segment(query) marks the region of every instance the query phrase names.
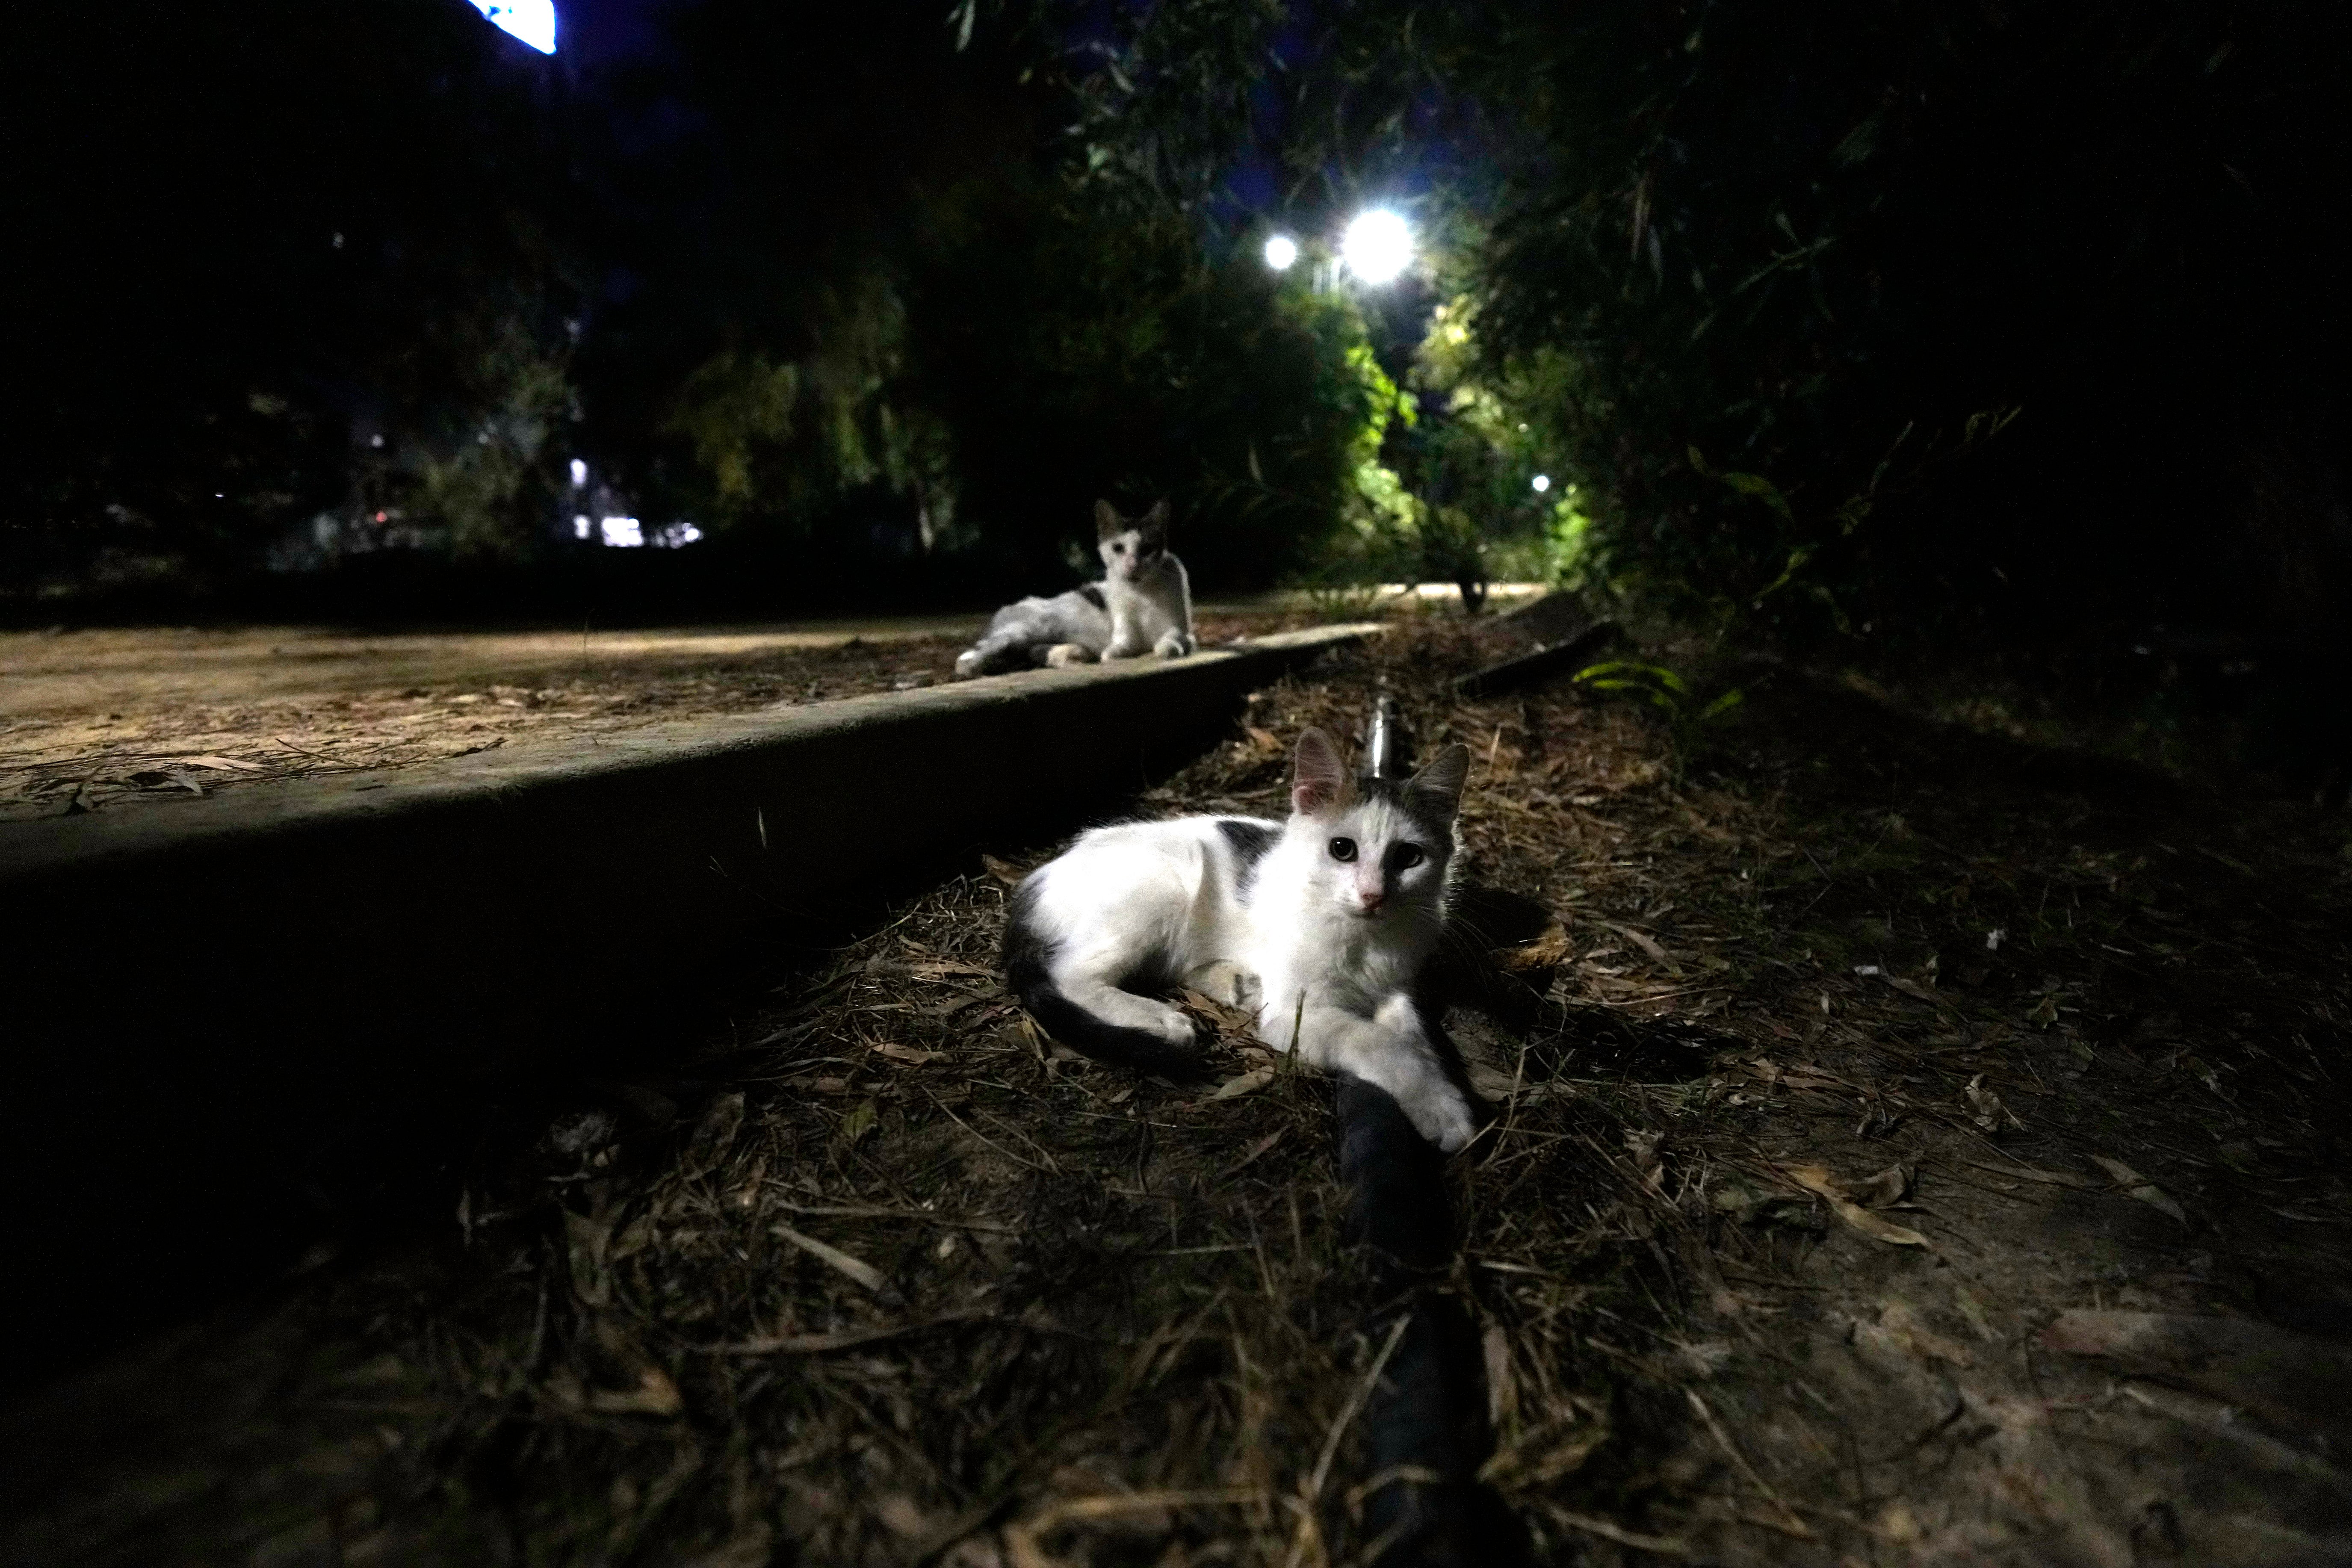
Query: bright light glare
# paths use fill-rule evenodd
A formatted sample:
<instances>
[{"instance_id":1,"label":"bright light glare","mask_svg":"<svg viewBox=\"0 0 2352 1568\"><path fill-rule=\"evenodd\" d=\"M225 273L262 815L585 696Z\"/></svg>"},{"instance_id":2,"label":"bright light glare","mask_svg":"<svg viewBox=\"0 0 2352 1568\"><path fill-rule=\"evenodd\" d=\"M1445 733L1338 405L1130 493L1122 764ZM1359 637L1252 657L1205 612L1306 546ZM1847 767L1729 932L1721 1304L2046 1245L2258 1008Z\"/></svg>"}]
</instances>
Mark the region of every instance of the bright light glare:
<instances>
[{"instance_id":1,"label":"bright light glare","mask_svg":"<svg viewBox=\"0 0 2352 1568\"><path fill-rule=\"evenodd\" d=\"M575 488L581 488L586 485L588 475L588 467L583 459L574 458L570 461L569 468L572 485Z\"/></svg>"},{"instance_id":2,"label":"bright light glare","mask_svg":"<svg viewBox=\"0 0 2352 1568\"><path fill-rule=\"evenodd\" d=\"M646 542L640 521L636 518L623 516L606 516L600 521L602 543L610 547L633 548L643 547Z\"/></svg>"},{"instance_id":3,"label":"bright light glare","mask_svg":"<svg viewBox=\"0 0 2352 1568\"><path fill-rule=\"evenodd\" d=\"M470 0L474 6L496 26L542 54L554 54L557 45L557 17L553 0Z\"/></svg>"},{"instance_id":4,"label":"bright light glare","mask_svg":"<svg viewBox=\"0 0 2352 1568\"><path fill-rule=\"evenodd\" d=\"M679 548L698 542L704 537L701 530L690 521L682 520L672 523L656 532L648 542L657 546L667 548Z\"/></svg>"},{"instance_id":5,"label":"bright light glare","mask_svg":"<svg viewBox=\"0 0 2352 1568\"><path fill-rule=\"evenodd\" d=\"M1272 270L1286 271L1297 261L1299 252L1297 243L1286 236L1276 235L1265 241L1263 253L1265 263Z\"/></svg>"},{"instance_id":6,"label":"bright light glare","mask_svg":"<svg viewBox=\"0 0 2352 1568\"><path fill-rule=\"evenodd\" d=\"M1412 261L1414 248L1412 232L1404 219L1393 212L1377 208L1361 213L1349 224L1341 241L1341 258L1350 273L1368 284L1381 285L1395 279Z\"/></svg>"},{"instance_id":7,"label":"bright light glare","mask_svg":"<svg viewBox=\"0 0 2352 1568\"><path fill-rule=\"evenodd\" d=\"M1533 489L1539 494L1547 492L1551 487L1552 482L1549 476L1541 473L1535 475L1531 482Z\"/></svg>"},{"instance_id":8,"label":"bright light glare","mask_svg":"<svg viewBox=\"0 0 2352 1568\"><path fill-rule=\"evenodd\" d=\"M572 520L574 537L579 540L585 541L591 537L593 530L592 520L585 514L575 514Z\"/></svg>"}]
</instances>

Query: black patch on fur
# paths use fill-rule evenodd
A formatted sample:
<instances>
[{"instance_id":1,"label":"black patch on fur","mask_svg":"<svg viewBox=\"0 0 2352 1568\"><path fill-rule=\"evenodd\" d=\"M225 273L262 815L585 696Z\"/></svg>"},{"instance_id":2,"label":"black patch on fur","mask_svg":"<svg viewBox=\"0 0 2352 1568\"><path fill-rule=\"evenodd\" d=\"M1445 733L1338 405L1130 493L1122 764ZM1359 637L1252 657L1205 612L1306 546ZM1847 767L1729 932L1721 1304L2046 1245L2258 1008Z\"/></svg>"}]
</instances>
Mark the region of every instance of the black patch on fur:
<instances>
[{"instance_id":1,"label":"black patch on fur","mask_svg":"<svg viewBox=\"0 0 2352 1568\"><path fill-rule=\"evenodd\" d=\"M1098 610L1107 610L1107 597L1101 586L1094 583L1087 583L1075 590L1078 595L1085 599Z\"/></svg>"},{"instance_id":2,"label":"black patch on fur","mask_svg":"<svg viewBox=\"0 0 2352 1568\"><path fill-rule=\"evenodd\" d=\"M1218 818L1215 826L1230 845L1236 858L1236 889L1246 889L1253 880L1258 865L1280 837L1280 829L1267 824L1235 818Z\"/></svg>"},{"instance_id":3,"label":"black patch on fur","mask_svg":"<svg viewBox=\"0 0 2352 1568\"><path fill-rule=\"evenodd\" d=\"M1360 779L1357 784L1366 796L1391 804L1427 835L1431 847L1451 847L1454 842L1454 815L1446 796L1439 793L1413 788L1407 783L1399 781Z\"/></svg>"},{"instance_id":4,"label":"black patch on fur","mask_svg":"<svg viewBox=\"0 0 2352 1568\"><path fill-rule=\"evenodd\" d=\"M1034 900L1031 883L1025 881L1013 895L1004 937L1003 963L1007 985L1050 1037L1092 1058L1149 1074L1181 1079L1199 1077L1204 1068L1199 1055L1173 1047L1150 1032L1113 1025L1093 1016L1062 994L1049 974L1054 947L1035 930L1031 918ZM1164 960L1155 965L1148 960L1138 973L1122 978L1119 989L1139 992L1161 989L1169 983Z\"/></svg>"}]
</instances>

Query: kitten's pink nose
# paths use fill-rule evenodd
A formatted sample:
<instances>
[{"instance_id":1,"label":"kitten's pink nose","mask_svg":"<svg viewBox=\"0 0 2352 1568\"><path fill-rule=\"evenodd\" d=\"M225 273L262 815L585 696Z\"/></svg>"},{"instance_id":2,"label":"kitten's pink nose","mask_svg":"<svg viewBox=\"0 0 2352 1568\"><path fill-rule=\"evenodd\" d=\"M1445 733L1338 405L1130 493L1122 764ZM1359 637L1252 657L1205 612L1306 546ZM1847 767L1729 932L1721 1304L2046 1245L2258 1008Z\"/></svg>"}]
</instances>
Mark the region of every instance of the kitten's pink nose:
<instances>
[{"instance_id":1,"label":"kitten's pink nose","mask_svg":"<svg viewBox=\"0 0 2352 1568\"><path fill-rule=\"evenodd\" d=\"M1362 912L1369 914L1376 911L1384 904L1385 895L1382 890L1360 889L1358 892L1359 906Z\"/></svg>"}]
</instances>

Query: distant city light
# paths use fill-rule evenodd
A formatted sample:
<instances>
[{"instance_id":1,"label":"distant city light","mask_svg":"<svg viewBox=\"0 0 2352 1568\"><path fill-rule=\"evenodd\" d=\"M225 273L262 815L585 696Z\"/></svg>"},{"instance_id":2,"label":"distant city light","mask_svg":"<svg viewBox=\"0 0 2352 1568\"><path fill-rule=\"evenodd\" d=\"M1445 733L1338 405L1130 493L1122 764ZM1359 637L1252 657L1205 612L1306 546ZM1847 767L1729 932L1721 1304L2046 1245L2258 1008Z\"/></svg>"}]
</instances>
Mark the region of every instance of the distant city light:
<instances>
[{"instance_id":1,"label":"distant city light","mask_svg":"<svg viewBox=\"0 0 2352 1568\"><path fill-rule=\"evenodd\" d=\"M656 531L649 542L663 548L678 548L698 542L704 536L699 527L688 521L682 520L672 523Z\"/></svg>"},{"instance_id":2,"label":"distant city light","mask_svg":"<svg viewBox=\"0 0 2352 1568\"><path fill-rule=\"evenodd\" d=\"M571 460L569 467L572 486L575 488L582 488L586 485L588 477L588 467L583 459L575 458Z\"/></svg>"},{"instance_id":3,"label":"distant city light","mask_svg":"<svg viewBox=\"0 0 2352 1568\"><path fill-rule=\"evenodd\" d=\"M1265 263L1272 270L1286 271L1297 260L1299 253L1297 243L1287 236L1276 235L1265 240L1263 253Z\"/></svg>"},{"instance_id":4,"label":"distant city light","mask_svg":"<svg viewBox=\"0 0 2352 1568\"><path fill-rule=\"evenodd\" d=\"M576 514L572 520L574 535L576 539L583 541L590 539L593 531L592 521L587 514Z\"/></svg>"},{"instance_id":5,"label":"distant city light","mask_svg":"<svg viewBox=\"0 0 2352 1568\"><path fill-rule=\"evenodd\" d=\"M646 542L641 523L637 518L623 516L605 516L600 521L601 542L609 547L630 548L643 547Z\"/></svg>"},{"instance_id":6,"label":"distant city light","mask_svg":"<svg viewBox=\"0 0 2352 1568\"><path fill-rule=\"evenodd\" d=\"M493 25L541 53L552 55L557 47L557 16L553 0L469 0Z\"/></svg>"},{"instance_id":7,"label":"distant city light","mask_svg":"<svg viewBox=\"0 0 2352 1568\"><path fill-rule=\"evenodd\" d=\"M1538 473L1533 477L1531 483L1534 490L1539 494L1547 492L1551 487L1552 481L1548 475Z\"/></svg>"},{"instance_id":8,"label":"distant city light","mask_svg":"<svg viewBox=\"0 0 2352 1568\"><path fill-rule=\"evenodd\" d=\"M1368 284L1384 285L1399 277L1412 259L1414 249L1412 233L1403 218L1388 209L1376 208L1361 213L1349 224L1341 240L1341 258L1349 272Z\"/></svg>"}]
</instances>

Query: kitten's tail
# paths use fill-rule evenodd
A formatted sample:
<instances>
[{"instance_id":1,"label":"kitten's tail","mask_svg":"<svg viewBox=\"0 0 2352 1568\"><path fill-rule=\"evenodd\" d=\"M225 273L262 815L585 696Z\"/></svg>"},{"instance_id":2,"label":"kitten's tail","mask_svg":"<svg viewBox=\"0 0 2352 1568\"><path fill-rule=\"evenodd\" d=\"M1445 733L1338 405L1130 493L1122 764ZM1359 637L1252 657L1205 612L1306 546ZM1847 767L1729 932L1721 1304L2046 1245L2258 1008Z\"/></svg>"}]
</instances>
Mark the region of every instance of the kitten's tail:
<instances>
[{"instance_id":1,"label":"kitten's tail","mask_svg":"<svg viewBox=\"0 0 2352 1568\"><path fill-rule=\"evenodd\" d=\"M1051 973L1052 942L1037 931L1030 917L1033 899L1025 885L1014 893L1006 929L1003 957L1007 985L1038 1025L1053 1038L1100 1061L1181 1080L1200 1077L1204 1067L1201 1058L1144 1030L1113 1024L1092 1014L1062 994Z\"/></svg>"}]
</instances>

